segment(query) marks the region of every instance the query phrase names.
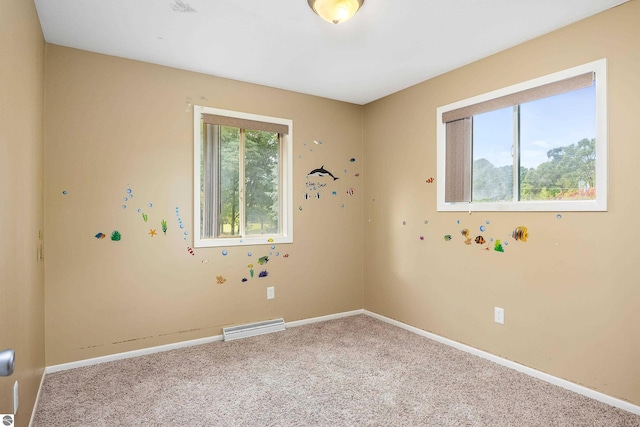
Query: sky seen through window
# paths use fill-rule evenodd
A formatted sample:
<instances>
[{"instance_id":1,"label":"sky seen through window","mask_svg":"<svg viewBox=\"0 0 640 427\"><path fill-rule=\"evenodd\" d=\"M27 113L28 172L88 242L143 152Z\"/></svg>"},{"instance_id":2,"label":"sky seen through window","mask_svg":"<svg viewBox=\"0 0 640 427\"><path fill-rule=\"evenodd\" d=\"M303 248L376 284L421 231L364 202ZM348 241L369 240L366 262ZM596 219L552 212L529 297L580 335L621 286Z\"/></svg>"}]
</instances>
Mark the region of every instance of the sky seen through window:
<instances>
[{"instance_id":1,"label":"sky seen through window","mask_svg":"<svg viewBox=\"0 0 640 427\"><path fill-rule=\"evenodd\" d=\"M536 168L539 164L548 161L547 152L553 148L572 145L585 138L594 139L596 134L595 123L596 112L595 101L595 85L586 88L522 104L521 103L520 126L521 143L520 147L521 167ZM473 160L485 158L497 167L513 164L512 152L513 138L513 108L509 107L486 113L475 115L473 119Z\"/></svg>"}]
</instances>

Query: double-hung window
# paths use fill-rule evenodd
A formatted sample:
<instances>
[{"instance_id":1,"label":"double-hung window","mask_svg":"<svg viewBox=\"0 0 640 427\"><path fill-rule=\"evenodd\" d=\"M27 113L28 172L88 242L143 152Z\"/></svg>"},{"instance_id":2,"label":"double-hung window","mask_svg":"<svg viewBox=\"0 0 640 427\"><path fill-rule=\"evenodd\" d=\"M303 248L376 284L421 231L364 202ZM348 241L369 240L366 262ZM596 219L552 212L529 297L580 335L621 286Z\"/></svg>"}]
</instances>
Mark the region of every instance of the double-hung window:
<instances>
[{"instance_id":1,"label":"double-hung window","mask_svg":"<svg viewBox=\"0 0 640 427\"><path fill-rule=\"evenodd\" d=\"M263 116L199 106L194 106L194 218L194 243L196 247L286 243L293 242L292 206L292 120Z\"/></svg>"},{"instance_id":2,"label":"double-hung window","mask_svg":"<svg viewBox=\"0 0 640 427\"><path fill-rule=\"evenodd\" d=\"M604 59L444 106L437 109L438 177L438 211L607 211L607 128L606 97L606 61Z\"/></svg>"}]
</instances>

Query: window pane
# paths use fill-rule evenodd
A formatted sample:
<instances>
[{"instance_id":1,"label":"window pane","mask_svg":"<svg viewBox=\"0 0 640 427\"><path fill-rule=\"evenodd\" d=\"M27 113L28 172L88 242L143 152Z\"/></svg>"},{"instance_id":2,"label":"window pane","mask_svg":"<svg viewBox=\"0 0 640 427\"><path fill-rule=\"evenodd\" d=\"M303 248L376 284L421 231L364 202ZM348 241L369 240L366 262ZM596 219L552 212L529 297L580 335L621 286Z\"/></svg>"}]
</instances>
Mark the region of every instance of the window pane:
<instances>
[{"instance_id":1,"label":"window pane","mask_svg":"<svg viewBox=\"0 0 640 427\"><path fill-rule=\"evenodd\" d=\"M596 184L595 179L595 124L596 120L595 85L590 87L527 103L521 105L520 127L521 139L520 200L572 200L595 199Z\"/></svg>"},{"instance_id":2,"label":"window pane","mask_svg":"<svg viewBox=\"0 0 640 427\"><path fill-rule=\"evenodd\" d=\"M240 136L240 129L231 127L220 126L219 138L216 151L217 155L218 175L217 214L217 232L218 237L225 237L234 236L239 234L239 221L240 217L239 194L239 158Z\"/></svg>"},{"instance_id":3,"label":"window pane","mask_svg":"<svg viewBox=\"0 0 640 427\"><path fill-rule=\"evenodd\" d=\"M494 202L513 201L513 162L512 149L514 136L513 121L513 107L505 108L473 116L473 149L472 202Z\"/></svg>"},{"instance_id":4,"label":"window pane","mask_svg":"<svg viewBox=\"0 0 640 427\"><path fill-rule=\"evenodd\" d=\"M279 163L280 146L278 133L263 131L246 130L245 135L245 195L246 230L246 235L267 234L276 234L280 232L278 220L280 209L279 191L280 183Z\"/></svg>"},{"instance_id":5,"label":"window pane","mask_svg":"<svg viewBox=\"0 0 640 427\"><path fill-rule=\"evenodd\" d=\"M194 105L194 157L196 168L194 179L195 193L193 247L215 247L289 243L293 242L292 180L290 174L292 170L292 138L293 124L291 120L230 111Z\"/></svg>"}]
</instances>

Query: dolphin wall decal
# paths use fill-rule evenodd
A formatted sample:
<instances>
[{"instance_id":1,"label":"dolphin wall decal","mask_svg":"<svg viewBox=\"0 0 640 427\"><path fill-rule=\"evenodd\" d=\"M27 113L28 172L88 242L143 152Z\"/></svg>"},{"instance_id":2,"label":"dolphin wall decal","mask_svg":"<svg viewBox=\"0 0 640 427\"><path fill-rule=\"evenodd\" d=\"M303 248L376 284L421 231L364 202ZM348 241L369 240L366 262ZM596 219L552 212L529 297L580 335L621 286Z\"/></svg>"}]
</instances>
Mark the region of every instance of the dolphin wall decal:
<instances>
[{"instance_id":1,"label":"dolphin wall decal","mask_svg":"<svg viewBox=\"0 0 640 427\"><path fill-rule=\"evenodd\" d=\"M339 179L339 178L334 176L332 173L325 169L324 170L324 166L320 166L322 167L313 170L307 175L312 176L312 175L319 176L330 176L335 180Z\"/></svg>"}]
</instances>

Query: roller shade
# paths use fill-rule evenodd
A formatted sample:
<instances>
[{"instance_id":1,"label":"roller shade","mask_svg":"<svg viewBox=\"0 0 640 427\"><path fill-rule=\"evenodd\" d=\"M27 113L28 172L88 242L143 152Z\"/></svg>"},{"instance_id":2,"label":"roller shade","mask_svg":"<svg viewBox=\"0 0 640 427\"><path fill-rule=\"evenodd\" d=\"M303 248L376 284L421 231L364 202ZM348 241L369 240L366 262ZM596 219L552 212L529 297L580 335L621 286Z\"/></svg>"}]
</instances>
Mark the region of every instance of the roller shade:
<instances>
[{"instance_id":1,"label":"roller shade","mask_svg":"<svg viewBox=\"0 0 640 427\"><path fill-rule=\"evenodd\" d=\"M442 113L442 120L444 124L467 117L492 111L564 93L592 86L594 81L594 72L590 72L584 74L561 80L521 91L475 104Z\"/></svg>"},{"instance_id":2,"label":"roller shade","mask_svg":"<svg viewBox=\"0 0 640 427\"><path fill-rule=\"evenodd\" d=\"M205 124L217 125L233 127L245 129L271 132L289 135L289 128L287 125L275 123L258 121L212 114L202 113L202 119Z\"/></svg>"}]
</instances>

